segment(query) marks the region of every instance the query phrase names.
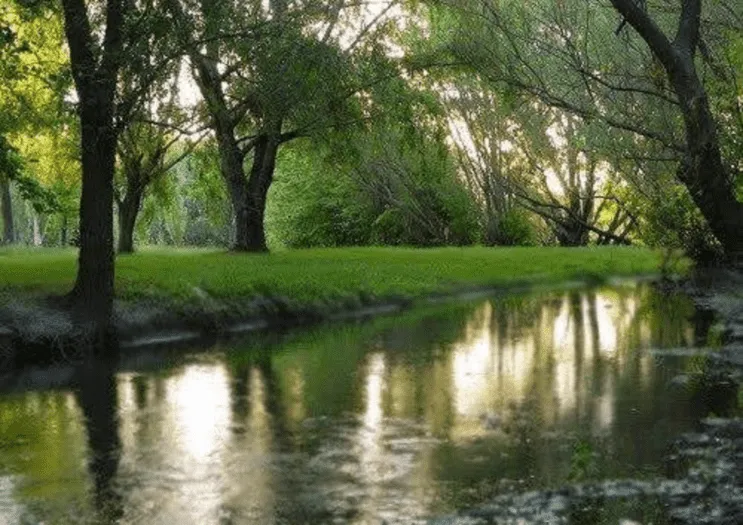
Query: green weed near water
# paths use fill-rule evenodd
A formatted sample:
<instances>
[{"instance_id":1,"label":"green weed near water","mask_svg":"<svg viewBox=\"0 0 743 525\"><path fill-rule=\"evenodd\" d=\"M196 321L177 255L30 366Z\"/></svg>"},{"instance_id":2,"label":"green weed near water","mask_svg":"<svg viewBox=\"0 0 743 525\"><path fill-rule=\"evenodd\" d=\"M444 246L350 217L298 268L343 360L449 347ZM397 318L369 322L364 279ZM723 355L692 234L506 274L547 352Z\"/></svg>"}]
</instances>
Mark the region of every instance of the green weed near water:
<instances>
[{"instance_id":1,"label":"green weed near water","mask_svg":"<svg viewBox=\"0 0 743 525\"><path fill-rule=\"evenodd\" d=\"M175 300L188 303L207 296L222 300L261 296L284 297L303 303L348 297L416 297L471 287L504 286L519 284L549 284L579 279L600 281L611 276L629 276L658 273L662 259L660 252L630 247L573 248L490 248L480 247L423 249L374 247L369 248L317 249L282 251L270 254L239 254L216 250L145 248L134 254L118 257L116 263L116 292L119 299L132 300L146 298ZM0 252L0 291L12 294L20 292L48 294L62 293L70 289L75 277L76 251L72 249L37 249L3 248ZM679 264L679 271L685 271L684 264Z\"/></svg>"}]
</instances>

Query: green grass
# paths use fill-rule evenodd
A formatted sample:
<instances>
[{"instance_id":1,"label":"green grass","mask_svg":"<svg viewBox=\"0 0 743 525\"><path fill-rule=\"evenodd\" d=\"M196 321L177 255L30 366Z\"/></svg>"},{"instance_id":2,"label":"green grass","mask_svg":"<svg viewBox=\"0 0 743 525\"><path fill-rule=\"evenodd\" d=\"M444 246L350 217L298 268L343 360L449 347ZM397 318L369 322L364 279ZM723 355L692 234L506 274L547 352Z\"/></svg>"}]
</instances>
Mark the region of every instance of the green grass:
<instances>
[{"instance_id":1,"label":"green grass","mask_svg":"<svg viewBox=\"0 0 743 525\"><path fill-rule=\"evenodd\" d=\"M286 297L301 303L363 294L376 297L401 296L412 297L476 286L505 286L517 284L550 284L577 279L640 275L660 272L661 253L644 249L621 247L581 248L497 248L469 247L427 249L387 248L312 249L276 252L272 254L236 254L213 250L149 248L132 255L118 257L116 265L116 291L119 298L127 300L150 298L175 300L180 303L196 300L198 288L219 299L246 298L258 296ZM0 250L0 290L9 293L55 294L67 291L75 280L76 250L4 248Z\"/></svg>"}]
</instances>

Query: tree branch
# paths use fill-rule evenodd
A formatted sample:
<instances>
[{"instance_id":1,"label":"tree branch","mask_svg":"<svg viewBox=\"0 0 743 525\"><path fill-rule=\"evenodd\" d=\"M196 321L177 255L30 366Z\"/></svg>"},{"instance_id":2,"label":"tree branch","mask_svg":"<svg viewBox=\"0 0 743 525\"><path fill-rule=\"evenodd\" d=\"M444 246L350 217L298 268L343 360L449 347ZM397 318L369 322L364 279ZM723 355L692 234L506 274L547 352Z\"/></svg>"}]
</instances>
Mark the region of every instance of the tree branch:
<instances>
[{"instance_id":1,"label":"tree branch","mask_svg":"<svg viewBox=\"0 0 743 525\"><path fill-rule=\"evenodd\" d=\"M71 67L76 86L79 91L86 91L92 82L96 67L96 59L94 53L94 45L91 27L84 0L62 0L65 30L71 58Z\"/></svg>"},{"instance_id":2,"label":"tree branch","mask_svg":"<svg viewBox=\"0 0 743 525\"><path fill-rule=\"evenodd\" d=\"M668 69L675 61L675 54L670 41L658 26L642 8L633 0L610 0L614 7L640 35L646 42L654 53Z\"/></svg>"},{"instance_id":3,"label":"tree branch","mask_svg":"<svg viewBox=\"0 0 743 525\"><path fill-rule=\"evenodd\" d=\"M682 11L675 39L674 44L687 52L693 57L699 41L699 32L701 12L701 0L682 0Z\"/></svg>"}]
</instances>

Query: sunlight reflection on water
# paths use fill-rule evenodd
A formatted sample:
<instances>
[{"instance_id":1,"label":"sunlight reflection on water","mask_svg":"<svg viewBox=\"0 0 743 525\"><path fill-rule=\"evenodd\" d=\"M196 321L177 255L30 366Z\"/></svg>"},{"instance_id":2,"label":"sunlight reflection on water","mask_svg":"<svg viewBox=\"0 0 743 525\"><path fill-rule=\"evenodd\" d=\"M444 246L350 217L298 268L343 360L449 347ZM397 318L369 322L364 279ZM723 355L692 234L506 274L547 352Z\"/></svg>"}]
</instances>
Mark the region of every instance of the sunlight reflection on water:
<instances>
[{"instance_id":1,"label":"sunlight reflection on water","mask_svg":"<svg viewBox=\"0 0 743 525\"><path fill-rule=\"evenodd\" d=\"M59 509L76 505L76 523L92 523L104 516L121 516L120 523L369 523L384 519L391 523L415 523L432 514L481 501L506 489L564 483L570 476L575 443L588 443L599 454L597 476L629 475L652 468L669 437L693 424L694 414L688 398L669 398L666 385L688 360L657 361L643 348L690 346L698 335L688 318L694 313L687 302L660 300L646 285L591 291L505 297L355 325L343 325L290 334L277 343L246 342L245 346L176 360L158 370L122 369L116 373L111 408L80 407L75 389L0 396L0 470L14 475L0 477L0 516L11 525L28 522L73 523ZM96 499L87 501L85 495L93 490L87 464L114 469L95 486Z\"/></svg>"}]
</instances>

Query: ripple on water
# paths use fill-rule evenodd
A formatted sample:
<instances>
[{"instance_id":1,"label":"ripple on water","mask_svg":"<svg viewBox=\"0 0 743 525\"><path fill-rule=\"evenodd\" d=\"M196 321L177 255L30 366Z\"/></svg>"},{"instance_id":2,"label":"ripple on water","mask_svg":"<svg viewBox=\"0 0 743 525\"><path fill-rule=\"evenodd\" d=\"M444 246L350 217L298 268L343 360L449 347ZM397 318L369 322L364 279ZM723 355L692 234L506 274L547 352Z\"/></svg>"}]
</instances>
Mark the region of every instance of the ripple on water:
<instances>
[{"instance_id":1,"label":"ripple on water","mask_svg":"<svg viewBox=\"0 0 743 525\"><path fill-rule=\"evenodd\" d=\"M81 386L56 382L13 396L0 394L0 444L26 438L22 447L0 448L0 464L18 477L0 477L0 516L18 513L60 524L95 522L97 506L120 504L126 523L155 525L175 523L292 524L418 524L429 516L497 501L499 510L490 510L500 523L537 523L564 510L564 494L511 494L579 481L589 487L602 479L656 472L669 439L692 428L698 419L690 400L695 383L685 376L705 361L692 346L704 337L683 300L660 296L647 287L614 288L505 297L365 323L327 327L263 339L253 338L213 353L131 363L100 385L106 388L85 395L109 405L81 404ZM636 488L607 484L602 490L616 499L631 497ZM486 515L450 515L444 523L477 523ZM43 485L49 479L58 480L54 492L18 488ZM619 507L612 523L636 518ZM79 519L68 518L72 501Z\"/></svg>"}]
</instances>

